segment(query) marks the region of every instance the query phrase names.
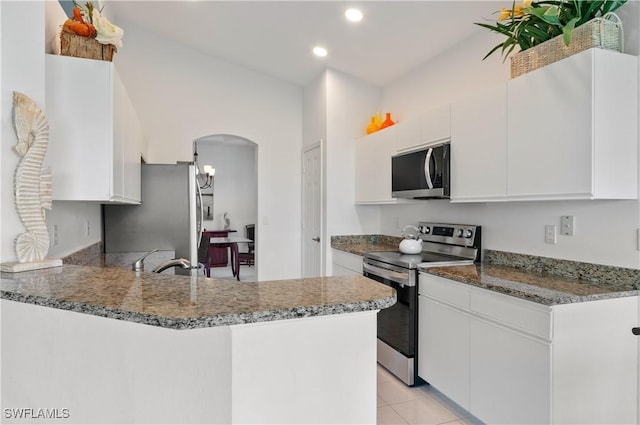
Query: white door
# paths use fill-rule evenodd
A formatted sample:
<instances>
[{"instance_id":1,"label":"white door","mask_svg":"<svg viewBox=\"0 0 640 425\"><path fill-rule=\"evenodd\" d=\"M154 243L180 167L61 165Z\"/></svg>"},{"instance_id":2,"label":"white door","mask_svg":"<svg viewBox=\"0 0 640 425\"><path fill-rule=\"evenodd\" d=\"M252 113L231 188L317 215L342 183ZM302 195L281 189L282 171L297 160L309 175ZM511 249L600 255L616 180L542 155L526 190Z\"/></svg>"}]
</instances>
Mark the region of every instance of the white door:
<instances>
[{"instance_id":1,"label":"white door","mask_svg":"<svg viewBox=\"0 0 640 425\"><path fill-rule=\"evenodd\" d=\"M302 237L302 277L317 277L323 275L323 255L325 243L322 233L322 218L323 214L322 189L322 143L321 141L306 149L303 153L303 165L302 170L303 174Z\"/></svg>"}]
</instances>

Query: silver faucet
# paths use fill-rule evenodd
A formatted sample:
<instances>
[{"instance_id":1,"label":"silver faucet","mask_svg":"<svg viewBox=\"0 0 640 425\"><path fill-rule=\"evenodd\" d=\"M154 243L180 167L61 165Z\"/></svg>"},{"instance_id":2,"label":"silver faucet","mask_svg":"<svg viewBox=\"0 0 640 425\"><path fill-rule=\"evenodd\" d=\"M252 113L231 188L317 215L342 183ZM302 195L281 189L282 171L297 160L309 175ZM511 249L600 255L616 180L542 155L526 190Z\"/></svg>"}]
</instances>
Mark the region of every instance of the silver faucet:
<instances>
[{"instance_id":1,"label":"silver faucet","mask_svg":"<svg viewBox=\"0 0 640 425\"><path fill-rule=\"evenodd\" d=\"M135 261L132 265L132 270L137 271L143 271L144 269L144 259L151 254L158 251L158 249L154 249L146 253Z\"/></svg>"},{"instance_id":2,"label":"silver faucet","mask_svg":"<svg viewBox=\"0 0 640 425\"><path fill-rule=\"evenodd\" d=\"M160 273L168 268L173 267L179 267L183 269L191 269L192 267L190 261L186 259L182 258L178 258L174 259L171 259L163 262L153 269L152 272L156 273Z\"/></svg>"}]
</instances>

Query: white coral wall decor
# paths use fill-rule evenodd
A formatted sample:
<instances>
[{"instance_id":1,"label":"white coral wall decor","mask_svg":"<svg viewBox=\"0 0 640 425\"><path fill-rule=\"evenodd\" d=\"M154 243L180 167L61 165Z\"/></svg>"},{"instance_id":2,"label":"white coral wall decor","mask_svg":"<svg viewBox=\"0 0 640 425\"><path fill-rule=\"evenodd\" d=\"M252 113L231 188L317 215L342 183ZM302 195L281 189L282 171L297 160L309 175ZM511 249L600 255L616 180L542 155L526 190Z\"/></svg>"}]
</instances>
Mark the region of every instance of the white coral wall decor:
<instances>
[{"instance_id":1,"label":"white coral wall decor","mask_svg":"<svg viewBox=\"0 0 640 425\"><path fill-rule=\"evenodd\" d=\"M13 92L13 121L18 141L14 148L21 157L15 172L14 181L14 190L16 207L20 219L26 230L16 238L15 244L17 259L21 263L45 260L49 247L49 237L45 217L45 209L51 209L52 203L52 181L50 171L42 168L48 145L49 129L48 121L42 111L30 97L18 92Z\"/></svg>"}]
</instances>

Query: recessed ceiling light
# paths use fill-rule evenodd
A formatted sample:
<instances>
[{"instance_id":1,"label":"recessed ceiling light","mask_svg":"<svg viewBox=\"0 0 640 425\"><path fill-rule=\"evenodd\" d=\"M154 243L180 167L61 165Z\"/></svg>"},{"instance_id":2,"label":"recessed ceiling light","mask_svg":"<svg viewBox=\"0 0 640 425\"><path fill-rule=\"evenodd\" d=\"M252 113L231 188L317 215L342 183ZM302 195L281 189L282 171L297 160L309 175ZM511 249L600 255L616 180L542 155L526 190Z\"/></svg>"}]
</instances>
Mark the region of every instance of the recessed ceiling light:
<instances>
[{"instance_id":1,"label":"recessed ceiling light","mask_svg":"<svg viewBox=\"0 0 640 425\"><path fill-rule=\"evenodd\" d=\"M327 56L328 52L325 47L317 46L313 48L313 52L316 56L320 57L324 57Z\"/></svg>"},{"instance_id":2,"label":"recessed ceiling light","mask_svg":"<svg viewBox=\"0 0 640 425\"><path fill-rule=\"evenodd\" d=\"M362 20L363 16L362 12L359 10L354 8L350 8L345 11L345 16L349 21L354 22L359 22Z\"/></svg>"}]
</instances>

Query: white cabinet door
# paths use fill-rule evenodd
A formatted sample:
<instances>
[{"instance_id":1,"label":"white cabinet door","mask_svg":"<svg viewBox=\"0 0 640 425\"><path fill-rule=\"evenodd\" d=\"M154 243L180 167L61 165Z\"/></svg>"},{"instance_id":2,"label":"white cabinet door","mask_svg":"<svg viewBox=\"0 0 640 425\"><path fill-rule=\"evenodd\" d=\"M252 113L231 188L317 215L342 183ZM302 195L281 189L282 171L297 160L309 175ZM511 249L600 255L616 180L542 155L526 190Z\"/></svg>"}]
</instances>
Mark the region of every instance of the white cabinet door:
<instances>
[{"instance_id":1,"label":"white cabinet door","mask_svg":"<svg viewBox=\"0 0 640 425\"><path fill-rule=\"evenodd\" d=\"M125 180L125 152L126 148L125 134L126 116L128 112L125 109L125 101L126 93L122 82L117 71L113 67L113 93L112 106L114 113L113 126L114 130L112 139L113 153L112 182L112 187L110 196L110 200L117 201L124 200ZM108 144L109 140L104 142Z\"/></svg>"},{"instance_id":2,"label":"white cabinet door","mask_svg":"<svg viewBox=\"0 0 640 425\"><path fill-rule=\"evenodd\" d=\"M123 157L123 184L124 182L123 194L124 200L131 201L141 200L141 154L144 146L144 135L137 114L126 91L123 104L124 118L124 134L123 138L124 142Z\"/></svg>"},{"instance_id":3,"label":"white cabinet door","mask_svg":"<svg viewBox=\"0 0 640 425\"><path fill-rule=\"evenodd\" d=\"M396 142L395 151L398 151L411 148L422 144L421 139L421 124L422 122L421 117L414 117L402 121L396 124Z\"/></svg>"},{"instance_id":4,"label":"white cabinet door","mask_svg":"<svg viewBox=\"0 0 640 425\"><path fill-rule=\"evenodd\" d=\"M638 373L639 365L638 336L634 335L631 330L634 326L638 326L638 296L554 306L553 371L554 390L552 403L554 423L609 424L627 424L638 423Z\"/></svg>"},{"instance_id":5,"label":"white cabinet door","mask_svg":"<svg viewBox=\"0 0 640 425\"><path fill-rule=\"evenodd\" d=\"M469 316L463 312L420 294L419 300L418 375L423 379L464 408L469 410L469 331Z\"/></svg>"},{"instance_id":6,"label":"white cabinet door","mask_svg":"<svg viewBox=\"0 0 640 425\"><path fill-rule=\"evenodd\" d=\"M389 203L396 202L391 195L391 156L395 151L395 125L355 140L355 203Z\"/></svg>"},{"instance_id":7,"label":"white cabinet door","mask_svg":"<svg viewBox=\"0 0 640 425\"><path fill-rule=\"evenodd\" d=\"M447 104L424 113L421 117L421 144L430 143L449 138L451 134L450 121L451 123L451 109L449 104Z\"/></svg>"},{"instance_id":8,"label":"white cabinet door","mask_svg":"<svg viewBox=\"0 0 640 425\"><path fill-rule=\"evenodd\" d=\"M344 275L362 275L362 269L363 257L358 255L353 254L335 249L332 249L332 259L333 275L337 276Z\"/></svg>"},{"instance_id":9,"label":"white cabinet door","mask_svg":"<svg viewBox=\"0 0 640 425\"><path fill-rule=\"evenodd\" d=\"M361 272L360 274L350 269L348 269L344 267L334 263L332 266L332 276L350 276L361 275Z\"/></svg>"},{"instance_id":10,"label":"white cabinet door","mask_svg":"<svg viewBox=\"0 0 640 425\"><path fill-rule=\"evenodd\" d=\"M54 200L140 203L140 187L139 162L137 171L125 164L131 160L131 147L128 142L131 125L127 125L126 120L138 118L130 115L126 101L127 93L112 62L55 55L46 55L46 111L50 126L50 143L47 158L52 170Z\"/></svg>"},{"instance_id":11,"label":"white cabinet door","mask_svg":"<svg viewBox=\"0 0 640 425\"><path fill-rule=\"evenodd\" d=\"M591 49L509 81L508 86L508 116L507 195L514 199L556 199L637 198L638 95L637 58L600 49Z\"/></svg>"},{"instance_id":12,"label":"white cabinet door","mask_svg":"<svg viewBox=\"0 0 640 425\"><path fill-rule=\"evenodd\" d=\"M510 329L472 317L470 323L470 346L469 351L470 367L469 383L470 387L469 401L469 409L473 414L486 423L521 424L537 424L550 423L551 353L550 343L525 336Z\"/></svg>"},{"instance_id":13,"label":"white cabinet door","mask_svg":"<svg viewBox=\"0 0 640 425\"><path fill-rule=\"evenodd\" d=\"M108 200L112 192L113 152L112 138L114 133L113 87L113 67L104 65L103 61L92 60L52 55L46 55L46 112L50 128L50 141L46 159L52 170L54 200L80 200L95 201ZM77 65L82 72L74 72Z\"/></svg>"},{"instance_id":14,"label":"white cabinet door","mask_svg":"<svg viewBox=\"0 0 640 425\"><path fill-rule=\"evenodd\" d=\"M506 200L507 170L507 97L506 83L480 91L459 102L452 104L451 109L451 198L452 202L497 201Z\"/></svg>"}]
</instances>

